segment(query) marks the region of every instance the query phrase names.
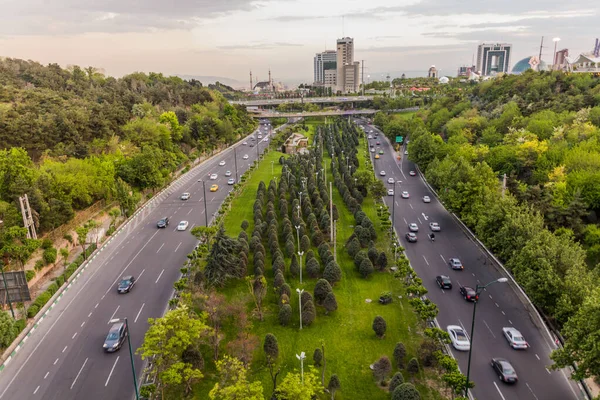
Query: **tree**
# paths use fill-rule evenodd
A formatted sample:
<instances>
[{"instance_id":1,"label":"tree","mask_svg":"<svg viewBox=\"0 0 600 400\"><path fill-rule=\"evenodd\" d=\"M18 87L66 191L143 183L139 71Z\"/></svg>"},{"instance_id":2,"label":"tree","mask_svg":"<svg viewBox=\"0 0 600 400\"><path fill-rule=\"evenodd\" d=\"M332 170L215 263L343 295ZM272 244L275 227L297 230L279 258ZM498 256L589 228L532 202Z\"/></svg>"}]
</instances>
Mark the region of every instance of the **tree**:
<instances>
[{"instance_id":1,"label":"tree","mask_svg":"<svg viewBox=\"0 0 600 400\"><path fill-rule=\"evenodd\" d=\"M323 306L326 310L326 314L328 314L333 311L336 311L338 307L337 301L335 296L333 292L329 292L331 293L328 293L323 303Z\"/></svg>"},{"instance_id":2,"label":"tree","mask_svg":"<svg viewBox=\"0 0 600 400\"><path fill-rule=\"evenodd\" d=\"M207 263L204 272L207 282L211 285L221 287L230 279L243 277L243 272L240 268L239 255L239 243L236 239L228 237L225 233L224 227L221 226L214 239L214 241L207 259Z\"/></svg>"},{"instance_id":3,"label":"tree","mask_svg":"<svg viewBox=\"0 0 600 400\"><path fill-rule=\"evenodd\" d=\"M394 374L389 383L389 393L393 393L396 388L397 387L403 383L404 383L404 378L401 372L399 371Z\"/></svg>"},{"instance_id":4,"label":"tree","mask_svg":"<svg viewBox=\"0 0 600 400\"><path fill-rule=\"evenodd\" d=\"M304 252L307 252L310 248L310 239L307 235L303 235L301 238L300 243L301 250Z\"/></svg>"},{"instance_id":5,"label":"tree","mask_svg":"<svg viewBox=\"0 0 600 400\"><path fill-rule=\"evenodd\" d=\"M375 377L380 383L383 387L385 384L385 380L392 370L392 364L387 356L382 356L373 366L373 373Z\"/></svg>"},{"instance_id":6,"label":"tree","mask_svg":"<svg viewBox=\"0 0 600 400\"><path fill-rule=\"evenodd\" d=\"M383 251L378 254L376 265L377 265L379 270L382 271L387 267L388 262L386 253Z\"/></svg>"},{"instance_id":7,"label":"tree","mask_svg":"<svg viewBox=\"0 0 600 400\"><path fill-rule=\"evenodd\" d=\"M359 271L363 278L367 278L372 274L374 270L373 265L369 259L367 258L362 261L359 268Z\"/></svg>"},{"instance_id":8,"label":"tree","mask_svg":"<svg viewBox=\"0 0 600 400\"><path fill-rule=\"evenodd\" d=\"M291 372L286 375L278 387L276 391L277 398L289 400L311 400L324 392L323 387L317 377L314 367L311 366L303 375L303 384L300 374L296 372Z\"/></svg>"},{"instance_id":9,"label":"tree","mask_svg":"<svg viewBox=\"0 0 600 400\"><path fill-rule=\"evenodd\" d=\"M280 308L278 315L278 318L279 322L282 326L286 326L290 323L292 315L292 309L290 304L282 304Z\"/></svg>"},{"instance_id":10,"label":"tree","mask_svg":"<svg viewBox=\"0 0 600 400\"><path fill-rule=\"evenodd\" d=\"M217 382L209 394L210 400L239 400L243 399L254 400L264 400L262 383L258 381L250 383L247 379L247 368L240 360L226 355L215 364L219 375L219 382Z\"/></svg>"},{"instance_id":11,"label":"tree","mask_svg":"<svg viewBox=\"0 0 600 400\"><path fill-rule=\"evenodd\" d=\"M15 337L15 326L14 321L10 315L6 312L0 310L0 348L5 349L11 344Z\"/></svg>"},{"instance_id":12,"label":"tree","mask_svg":"<svg viewBox=\"0 0 600 400\"><path fill-rule=\"evenodd\" d=\"M414 375L418 373L420 368L419 365L418 360L415 358L411 358L408 363L407 366L407 372L408 372L412 375Z\"/></svg>"},{"instance_id":13,"label":"tree","mask_svg":"<svg viewBox=\"0 0 600 400\"><path fill-rule=\"evenodd\" d=\"M267 293L267 283L266 278L262 275L254 276L250 276L246 278L247 285L254 301L259 319L261 322L263 319L263 302L265 297Z\"/></svg>"},{"instance_id":14,"label":"tree","mask_svg":"<svg viewBox=\"0 0 600 400\"><path fill-rule=\"evenodd\" d=\"M327 295L327 294L332 292L332 289L328 281L324 279L319 279L316 284L314 290L314 298L316 302L316 304L321 305L322 305L324 300Z\"/></svg>"},{"instance_id":15,"label":"tree","mask_svg":"<svg viewBox=\"0 0 600 400\"><path fill-rule=\"evenodd\" d=\"M63 264L63 270L65 269L68 263L68 257L70 253L68 248L66 247L60 249L60 254L62 258Z\"/></svg>"},{"instance_id":16,"label":"tree","mask_svg":"<svg viewBox=\"0 0 600 400\"><path fill-rule=\"evenodd\" d=\"M387 189L382 181L378 179L375 179L372 184L370 188L370 192L371 192L374 198L380 198L386 195L387 193Z\"/></svg>"},{"instance_id":17,"label":"tree","mask_svg":"<svg viewBox=\"0 0 600 400\"><path fill-rule=\"evenodd\" d=\"M395 389L392 395L392 400L420 400L421 398L419 393L415 387L410 383L402 383Z\"/></svg>"},{"instance_id":18,"label":"tree","mask_svg":"<svg viewBox=\"0 0 600 400\"><path fill-rule=\"evenodd\" d=\"M275 372L275 367L279 354L278 342L276 337L273 334L269 333L265 336L265 340L263 345L263 349L265 353L267 364L273 384L273 392L275 392L277 387L277 378L280 371L279 367Z\"/></svg>"},{"instance_id":19,"label":"tree","mask_svg":"<svg viewBox=\"0 0 600 400\"><path fill-rule=\"evenodd\" d=\"M404 360L406 356L407 352L406 353L406 348L403 343L399 342L395 345L395 347L393 353L393 357L397 368L401 370L404 366Z\"/></svg>"},{"instance_id":20,"label":"tree","mask_svg":"<svg viewBox=\"0 0 600 400\"><path fill-rule=\"evenodd\" d=\"M379 316L376 316L373 322L372 327L377 336L381 339L384 337L387 327L386 321L385 321L383 317Z\"/></svg>"},{"instance_id":21,"label":"tree","mask_svg":"<svg viewBox=\"0 0 600 400\"><path fill-rule=\"evenodd\" d=\"M312 300L310 300L302 303L302 319L303 325L308 326L312 324L313 323L316 316L316 310L314 304Z\"/></svg>"},{"instance_id":22,"label":"tree","mask_svg":"<svg viewBox=\"0 0 600 400\"><path fill-rule=\"evenodd\" d=\"M336 261L332 260L326 266L323 272L323 277L332 285L333 285L341 280L342 274L341 268L339 266Z\"/></svg>"},{"instance_id":23,"label":"tree","mask_svg":"<svg viewBox=\"0 0 600 400\"><path fill-rule=\"evenodd\" d=\"M162 397L167 386L178 384L185 381L188 388L192 380L199 379L203 376L199 369L193 367L189 364L182 362L181 357L185 350L192 346L196 346L201 343L201 338L210 332L210 328L201 317L190 311L187 305L181 303L176 309L168 311L162 318L148 318L149 327L145 334L143 345L136 351L143 359L152 358L155 368L157 378L160 383Z\"/></svg>"},{"instance_id":24,"label":"tree","mask_svg":"<svg viewBox=\"0 0 600 400\"><path fill-rule=\"evenodd\" d=\"M331 394L331 400L334 400L336 391L340 389L341 385L338 377L336 374L332 374L329 381L327 388Z\"/></svg>"},{"instance_id":25,"label":"tree","mask_svg":"<svg viewBox=\"0 0 600 400\"><path fill-rule=\"evenodd\" d=\"M355 237L352 238L352 239L346 246L347 252L353 259L356 255L360 250L361 249L359 240Z\"/></svg>"},{"instance_id":26,"label":"tree","mask_svg":"<svg viewBox=\"0 0 600 400\"><path fill-rule=\"evenodd\" d=\"M315 366L321 366L321 363L323 359L323 353L321 349L320 348L316 348L314 351L313 355L313 359Z\"/></svg>"},{"instance_id":27,"label":"tree","mask_svg":"<svg viewBox=\"0 0 600 400\"><path fill-rule=\"evenodd\" d=\"M309 277L313 279L317 278L319 276L320 272L320 265L316 258L312 258L306 262L306 271Z\"/></svg>"},{"instance_id":28,"label":"tree","mask_svg":"<svg viewBox=\"0 0 600 400\"><path fill-rule=\"evenodd\" d=\"M297 277L299 276L300 268L298 260L296 256L296 254L293 254L291 258L291 261L289 270L292 277Z\"/></svg>"},{"instance_id":29,"label":"tree","mask_svg":"<svg viewBox=\"0 0 600 400\"><path fill-rule=\"evenodd\" d=\"M78 226L75 230L77 234L78 238L77 238L79 245L81 245L84 258L85 261L86 257L86 253L85 248L86 244L87 236L89 232L89 228L87 225Z\"/></svg>"}]
</instances>

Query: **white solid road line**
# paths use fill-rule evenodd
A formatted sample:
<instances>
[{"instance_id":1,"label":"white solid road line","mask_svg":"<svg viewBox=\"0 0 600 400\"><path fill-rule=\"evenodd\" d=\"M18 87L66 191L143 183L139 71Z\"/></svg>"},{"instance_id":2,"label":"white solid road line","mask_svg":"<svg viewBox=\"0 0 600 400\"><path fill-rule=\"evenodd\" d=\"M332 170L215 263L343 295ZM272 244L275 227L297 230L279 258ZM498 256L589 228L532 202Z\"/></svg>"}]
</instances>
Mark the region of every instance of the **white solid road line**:
<instances>
[{"instance_id":1,"label":"white solid road line","mask_svg":"<svg viewBox=\"0 0 600 400\"><path fill-rule=\"evenodd\" d=\"M500 395L500 397L503 399L501 400L506 400L496 383L497 382L493 382L494 385Z\"/></svg>"},{"instance_id":2,"label":"white solid road line","mask_svg":"<svg viewBox=\"0 0 600 400\"><path fill-rule=\"evenodd\" d=\"M495 340L496 338L496 336L495 335L485 320L483 320L484 323L494 338Z\"/></svg>"},{"instance_id":3,"label":"white solid road line","mask_svg":"<svg viewBox=\"0 0 600 400\"><path fill-rule=\"evenodd\" d=\"M144 308L145 303L143 303L135 318L134 323L136 323L141 313L143 308Z\"/></svg>"},{"instance_id":4,"label":"white solid road line","mask_svg":"<svg viewBox=\"0 0 600 400\"><path fill-rule=\"evenodd\" d=\"M33 394L35 395L38 391L40 387L39 384L34 391Z\"/></svg>"},{"instance_id":5,"label":"white solid road line","mask_svg":"<svg viewBox=\"0 0 600 400\"><path fill-rule=\"evenodd\" d=\"M108 320L107 324L110 324L110 321L113 319L117 312L120 307L120 304L113 313L109 320Z\"/></svg>"},{"instance_id":6,"label":"white solid road line","mask_svg":"<svg viewBox=\"0 0 600 400\"><path fill-rule=\"evenodd\" d=\"M76 331L72 337L73 340L77 335L77 332Z\"/></svg>"},{"instance_id":7,"label":"white solid road line","mask_svg":"<svg viewBox=\"0 0 600 400\"><path fill-rule=\"evenodd\" d=\"M59 360L59 358L58 358L54 361L53 365L56 365Z\"/></svg>"},{"instance_id":8,"label":"white solid road line","mask_svg":"<svg viewBox=\"0 0 600 400\"><path fill-rule=\"evenodd\" d=\"M49 374L49 370L45 375L43 379L46 379Z\"/></svg>"},{"instance_id":9,"label":"white solid road line","mask_svg":"<svg viewBox=\"0 0 600 400\"><path fill-rule=\"evenodd\" d=\"M138 276L137 280L138 282L141 276L142 276L145 271L145 269L143 269Z\"/></svg>"},{"instance_id":10,"label":"white solid road line","mask_svg":"<svg viewBox=\"0 0 600 400\"><path fill-rule=\"evenodd\" d=\"M163 243L156 252L157 253L161 250L165 243Z\"/></svg>"},{"instance_id":11,"label":"white solid road line","mask_svg":"<svg viewBox=\"0 0 600 400\"><path fill-rule=\"evenodd\" d=\"M159 283L158 282L160 278L164 272L164 270L163 268L155 282L155 283Z\"/></svg>"},{"instance_id":12,"label":"white solid road line","mask_svg":"<svg viewBox=\"0 0 600 400\"><path fill-rule=\"evenodd\" d=\"M539 400L537 396L535 394L531 388L528 383L525 383L528 388L536 400Z\"/></svg>"},{"instance_id":13,"label":"white solid road line","mask_svg":"<svg viewBox=\"0 0 600 400\"><path fill-rule=\"evenodd\" d=\"M429 264L426 258L425 259L425 255L423 255L423 257L427 265L429 266Z\"/></svg>"},{"instance_id":14,"label":"white solid road line","mask_svg":"<svg viewBox=\"0 0 600 400\"><path fill-rule=\"evenodd\" d=\"M193 210L194 209L190 209L186 215L189 215Z\"/></svg>"},{"instance_id":15,"label":"white solid road line","mask_svg":"<svg viewBox=\"0 0 600 400\"><path fill-rule=\"evenodd\" d=\"M119 356L117 356L117 359L115 361L106 381L105 386L105 388L108 384L114 370L117 363L119 359Z\"/></svg>"},{"instance_id":16,"label":"white solid road line","mask_svg":"<svg viewBox=\"0 0 600 400\"><path fill-rule=\"evenodd\" d=\"M68 347L68 345L64 347L62 351L62 353L64 353Z\"/></svg>"},{"instance_id":17,"label":"white solid road line","mask_svg":"<svg viewBox=\"0 0 600 400\"><path fill-rule=\"evenodd\" d=\"M85 366L88 360L88 358L86 358L83 364L75 378L70 388L71 389L73 389L74 386L81 373Z\"/></svg>"},{"instance_id":18,"label":"white solid road line","mask_svg":"<svg viewBox=\"0 0 600 400\"><path fill-rule=\"evenodd\" d=\"M442 257L444 256L440 254L440 256L442 259L445 264L446 262L446 261L444 257Z\"/></svg>"},{"instance_id":19,"label":"white solid road line","mask_svg":"<svg viewBox=\"0 0 600 400\"><path fill-rule=\"evenodd\" d=\"M176 248L175 251L176 253L177 251L181 245L182 243L181 241Z\"/></svg>"},{"instance_id":20,"label":"white solid road line","mask_svg":"<svg viewBox=\"0 0 600 400\"><path fill-rule=\"evenodd\" d=\"M409 205L411 208L411 209L415 210L414 209L411 203L409 203Z\"/></svg>"},{"instance_id":21,"label":"white solid road line","mask_svg":"<svg viewBox=\"0 0 600 400\"><path fill-rule=\"evenodd\" d=\"M539 358L538 354L535 354L535 357L539 360L540 360L540 356Z\"/></svg>"}]
</instances>

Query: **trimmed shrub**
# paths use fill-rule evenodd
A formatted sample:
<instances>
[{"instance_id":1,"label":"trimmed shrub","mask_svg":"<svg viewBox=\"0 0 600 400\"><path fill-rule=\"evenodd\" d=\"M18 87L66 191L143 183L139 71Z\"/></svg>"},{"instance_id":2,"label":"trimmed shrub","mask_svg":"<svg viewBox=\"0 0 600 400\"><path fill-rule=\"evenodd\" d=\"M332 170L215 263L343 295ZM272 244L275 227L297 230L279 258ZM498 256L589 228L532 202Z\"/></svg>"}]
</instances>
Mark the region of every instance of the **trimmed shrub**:
<instances>
[{"instance_id":1,"label":"trimmed shrub","mask_svg":"<svg viewBox=\"0 0 600 400\"><path fill-rule=\"evenodd\" d=\"M378 255L376 264L379 270L381 271L385 269L387 267L388 261L386 253L382 251L379 255Z\"/></svg>"},{"instance_id":2,"label":"trimmed shrub","mask_svg":"<svg viewBox=\"0 0 600 400\"><path fill-rule=\"evenodd\" d=\"M313 259L308 260L306 266L306 271L309 277L313 279L317 278L320 274L320 265L316 258L311 258Z\"/></svg>"},{"instance_id":3,"label":"trimmed shrub","mask_svg":"<svg viewBox=\"0 0 600 400\"><path fill-rule=\"evenodd\" d=\"M296 254L293 254L291 258L291 262L289 271L293 278L294 277L298 277L300 272L300 268L299 264L298 259L296 256Z\"/></svg>"},{"instance_id":4,"label":"trimmed shrub","mask_svg":"<svg viewBox=\"0 0 600 400\"><path fill-rule=\"evenodd\" d=\"M419 393L415 387L410 383L405 382L396 387L392 395L392 400L420 400L421 398Z\"/></svg>"},{"instance_id":5,"label":"trimmed shrub","mask_svg":"<svg viewBox=\"0 0 600 400\"><path fill-rule=\"evenodd\" d=\"M369 259L364 259L361 263L359 269L359 271L363 278L368 278L374 271L373 265Z\"/></svg>"},{"instance_id":6,"label":"trimmed shrub","mask_svg":"<svg viewBox=\"0 0 600 400\"><path fill-rule=\"evenodd\" d=\"M28 282L35 277L36 273L36 271L34 270L27 270L25 271L26 277L27 282Z\"/></svg>"},{"instance_id":7,"label":"trimmed shrub","mask_svg":"<svg viewBox=\"0 0 600 400\"><path fill-rule=\"evenodd\" d=\"M55 279L55 281L58 287L61 287L64 283L65 280L63 275L59 276Z\"/></svg>"},{"instance_id":8,"label":"trimmed shrub","mask_svg":"<svg viewBox=\"0 0 600 400\"><path fill-rule=\"evenodd\" d=\"M315 366L321 366L321 363L323 359L323 354L321 349L320 348L316 348L313 354L313 359Z\"/></svg>"},{"instance_id":9,"label":"trimmed shrub","mask_svg":"<svg viewBox=\"0 0 600 400\"><path fill-rule=\"evenodd\" d=\"M308 302L303 302L302 309L302 323L307 326L311 325L314 321L316 314L316 310L313 301L306 301ZM306 293L308 292L303 292Z\"/></svg>"},{"instance_id":10,"label":"trimmed shrub","mask_svg":"<svg viewBox=\"0 0 600 400\"><path fill-rule=\"evenodd\" d=\"M307 302L309 301L314 302L313 296L308 291L304 291L303 293L302 291L301 299L302 305Z\"/></svg>"},{"instance_id":11,"label":"trimmed shrub","mask_svg":"<svg viewBox=\"0 0 600 400\"><path fill-rule=\"evenodd\" d=\"M37 260L34 266L34 268L36 271L40 271L45 265L43 260L39 259L41 260Z\"/></svg>"},{"instance_id":12,"label":"trimmed shrub","mask_svg":"<svg viewBox=\"0 0 600 400\"><path fill-rule=\"evenodd\" d=\"M249 226L249 222L247 220L243 220L241 224L241 227L244 232Z\"/></svg>"},{"instance_id":13,"label":"trimmed shrub","mask_svg":"<svg viewBox=\"0 0 600 400\"><path fill-rule=\"evenodd\" d=\"M333 292L329 292L331 293L328 293L323 302L323 306L326 310L326 314L328 314L333 311L336 311L338 307L337 301Z\"/></svg>"},{"instance_id":14,"label":"trimmed shrub","mask_svg":"<svg viewBox=\"0 0 600 400\"><path fill-rule=\"evenodd\" d=\"M373 366L373 374L375 378L379 381L381 385L385 385L385 381L387 377L390 373L392 369L392 365L391 362L387 356L382 356Z\"/></svg>"},{"instance_id":15,"label":"trimmed shrub","mask_svg":"<svg viewBox=\"0 0 600 400\"><path fill-rule=\"evenodd\" d=\"M51 247L44 250L42 258L43 258L45 264L47 265L56 262L57 256L57 249L52 247Z\"/></svg>"},{"instance_id":16,"label":"trimmed shrub","mask_svg":"<svg viewBox=\"0 0 600 400\"><path fill-rule=\"evenodd\" d=\"M384 337L387 327L386 321L385 321L383 317L379 316L376 316L373 322L372 327L377 336L377 337L382 338Z\"/></svg>"},{"instance_id":17,"label":"trimmed shrub","mask_svg":"<svg viewBox=\"0 0 600 400\"><path fill-rule=\"evenodd\" d=\"M292 314L292 309L290 305L291 304L283 304L280 308L278 316L279 323L283 326L287 326L290 322Z\"/></svg>"},{"instance_id":18,"label":"trimmed shrub","mask_svg":"<svg viewBox=\"0 0 600 400\"><path fill-rule=\"evenodd\" d=\"M390 393L393 393L396 388L397 387L403 383L404 383L404 378L401 372L396 372L391 379L389 383L389 389Z\"/></svg>"},{"instance_id":19,"label":"trimmed shrub","mask_svg":"<svg viewBox=\"0 0 600 400\"><path fill-rule=\"evenodd\" d=\"M285 294L290 298L292 292L290 286L286 283L284 283L280 288L279 294L281 295Z\"/></svg>"},{"instance_id":20,"label":"trimmed shrub","mask_svg":"<svg viewBox=\"0 0 600 400\"><path fill-rule=\"evenodd\" d=\"M323 272L323 276L332 286L336 283L341 280L342 274L341 268L339 266L336 261L330 261L326 266Z\"/></svg>"},{"instance_id":21,"label":"trimmed shrub","mask_svg":"<svg viewBox=\"0 0 600 400\"><path fill-rule=\"evenodd\" d=\"M412 375L414 375L418 373L420 368L419 365L418 360L415 358L411 358L413 359L410 359L407 365L407 372L408 372Z\"/></svg>"},{"instance_id":22,"label":"trimmed shrub","mask_svg":"<svg viewBox=\"0 0 600 400\"><path fill-rule=\"evenodd\" d=\"M360 243L356 237L355 237L346 245L346 249L349 255L353 258L355 257L357 253L361 250Z\"/></svg>"},{"instance_id":23,"label":"trimmed shrub","mask_svg":"<svg viewBox=\"0 0 600 400\"><path fill-rule=\"evenodd\" d=\"M375 264L379 255L379 253L375 247L374 246L370 246L368 250L368 257L370 261L374 264Z\"/></svg>"},{"instance_id":24,"label":"trimmed shrub","mask_svg":"<svg viewBox=\"0 0 600 400\"><path fill-rule=\"evenodd\" d=\"M283 274L280 269L276 274L274 280L274 287L277 289L281 288L285 281Z\"/></svg>"},{"instance_id":25,"label":"trimmed shrub","mask_svg":"<svg viewBox=\"0 0 600 400\"><path fill-rule=\"evenodd\" d=\"M316 304L321 305L322 305L327 295L327 294L332 292L332 289L329 283L326 279L319 279L316 284L314 290L314 298L316 302Z\"/></svg>"},{"instance_id":26,"label":"trimmed shrub","mask_svg":"<svg viewBox=\"0 0 600 400\"><path fill-rule=\"evenodd\" d=\"M45 250L52 248L53 243L52 242L50 239L46 238L42 240L41 245L40 247Z\"/></svg>"},{"instance_id":27,"label":"trimmed shrub","mask_svg":"<svg viewBox=\"0 0 600 400\"><path fill-rule=\"evenodd\" d=\"M395 347L393 353L393 357L397 368L400 369L404 368L404 360L407 354L405 345L403 343L399 342L395 345Z\"/></svg>"}]
</instances>

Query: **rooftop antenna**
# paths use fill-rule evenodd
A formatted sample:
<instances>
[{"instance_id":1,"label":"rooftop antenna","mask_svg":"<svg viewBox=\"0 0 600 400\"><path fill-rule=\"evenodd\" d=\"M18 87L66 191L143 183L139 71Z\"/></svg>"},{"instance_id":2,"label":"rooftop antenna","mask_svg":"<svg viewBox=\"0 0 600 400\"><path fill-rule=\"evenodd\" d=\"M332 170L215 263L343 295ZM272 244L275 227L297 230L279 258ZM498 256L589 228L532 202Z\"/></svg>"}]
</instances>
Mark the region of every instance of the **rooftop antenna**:
<instances>
[{"instance_id":1,"label":"rooftop antenna","mask_svg":"<svg viewBox=\"0 0 600 400\"><path fill-rule=\"evenodd\" d=\"M253 89L252 71L250 69L250 91L254 90Z\"/></svg>"}]
</instances>

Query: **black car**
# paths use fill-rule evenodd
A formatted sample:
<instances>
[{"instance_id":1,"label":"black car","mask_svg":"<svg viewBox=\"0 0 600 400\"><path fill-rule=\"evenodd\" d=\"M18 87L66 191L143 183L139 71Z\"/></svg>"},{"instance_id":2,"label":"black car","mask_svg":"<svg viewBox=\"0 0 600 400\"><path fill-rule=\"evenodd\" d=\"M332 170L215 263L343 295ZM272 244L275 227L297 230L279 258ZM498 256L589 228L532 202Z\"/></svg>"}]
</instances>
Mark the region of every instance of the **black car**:
<instances>
[{"instance_id":1,"label":"black car","mask_svg":"<svg viewBox=\"0 0 600 400\"><path fill-rule=\"evenodd\" d=\"M436 277L436 281L439 287L443 289L452 289L452 283L449 277L444 275L439 275L437 276Z\"/></svg>"},{"instance_id":2,"label":"black car","mask_svg":"<svg viewBox=\"0 0 600 400\"><path fill-rule=\"evenodd\" d=\"M474 289L470 287L466 286L461 286L459 291L462 296L463 296L465 300L474 302L478 300L478 295Z\"/></svg>"},{"instance_id":3,"label":"black car","mask_svg":"<svg viewBox=\"0 0 600 400\"><path fill-rule=\"evenodd\" d=\"M169 224L169 218L167 217L165 217L161 219L157 222L157 227L160 228L166 228Z\"/></svg>"},{"instance_id":4,"label":"black car","mask_svg":"<svg viewBox=\"0 0 600 400\"><path fill-rule=\"evenodd\" d=\"M413 232L407 232L405 236L408 242L413 242L411 243L417 242L417 235Z\"/></svg>"},{"instance_id":5,"label":"black car","mask_svg":"<svg viewBox=\"0 0 600 400\"><path fill-rule=\"evenodd\" d=\"M254 147L254 143L250 143L249 146L250 147Z\"/></svg>"},{"instance_id":6,"label":"black car","mask_svg":"<svg viewBox=\"0 0 600 400\"><path fill-rule=\"evenodd\" d=\"M121 293L129 293L131 289L134 285L136 282L135 278L132 276L124 276L118 285L118 292Z\"/></svg>"},{"instance_id":7,"label":"black car","mask_svg":"<svg viewBox=\"0 0 600 400\"><path fill-rule=\"evenodd\" d=\"M506 359L500 358L493 358L491 361L491 365L497 374L500 380L506 383L515 383L519 380L515 370L511 364Z\"/></svg>"},{"instance_id":8,"label":"black car","mask_svg":"<svg viewBox=\"0 0 600 400\"><path fill-rule=\"evenodd\" d=\"M127 325L123 322L119 322L112 325L106 338L104 342L103 347L106 352L115 352L121 348L127 336Z\"/></svg>"}]
</instances>

